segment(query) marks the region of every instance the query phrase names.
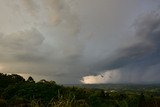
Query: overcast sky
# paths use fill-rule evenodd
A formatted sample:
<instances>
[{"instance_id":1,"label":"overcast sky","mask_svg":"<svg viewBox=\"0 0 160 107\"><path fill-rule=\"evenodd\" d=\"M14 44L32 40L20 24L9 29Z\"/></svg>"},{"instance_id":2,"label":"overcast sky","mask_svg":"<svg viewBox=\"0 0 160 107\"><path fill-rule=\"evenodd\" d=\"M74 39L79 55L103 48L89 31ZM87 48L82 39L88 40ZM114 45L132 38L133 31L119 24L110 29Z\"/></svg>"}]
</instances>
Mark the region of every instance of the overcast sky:
<instances>
[{"instance_id":1,"label":"overcast sky","mask_svg":"<svg viewBox=\"0 0 160 107\"><path fill-rule=\"evenodd\" d=\"M37 81L41 79L52 80L62 84L71 83L147 83L160 82L160 4L159 0L0 0L0 73L16 73L25 77L32 76Z\"/></svg>"}]
</instances>

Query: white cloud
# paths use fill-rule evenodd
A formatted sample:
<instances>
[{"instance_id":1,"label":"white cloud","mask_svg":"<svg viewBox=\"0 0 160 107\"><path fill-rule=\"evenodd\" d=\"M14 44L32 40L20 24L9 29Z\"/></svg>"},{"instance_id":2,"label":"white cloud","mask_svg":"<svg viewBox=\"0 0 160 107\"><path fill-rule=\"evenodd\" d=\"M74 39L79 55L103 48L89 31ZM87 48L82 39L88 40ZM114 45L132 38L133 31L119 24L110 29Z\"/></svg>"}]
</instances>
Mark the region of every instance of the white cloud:
<instances>
[{"instance_id":1,"label":"white cloud","mask_svg":"<svg viewBox=\"0 0 160 107\"><path fill-rule=\"evenodd\" d=\"M110 71L105 71L105 72L95 76L94 75L86 76L81 79L81 82L85 84L92 84L107 83L114 83L119 82L120 78L121 80L121 75L119 71L117 70L108 70Z\"/></svg>"}]
</instances>

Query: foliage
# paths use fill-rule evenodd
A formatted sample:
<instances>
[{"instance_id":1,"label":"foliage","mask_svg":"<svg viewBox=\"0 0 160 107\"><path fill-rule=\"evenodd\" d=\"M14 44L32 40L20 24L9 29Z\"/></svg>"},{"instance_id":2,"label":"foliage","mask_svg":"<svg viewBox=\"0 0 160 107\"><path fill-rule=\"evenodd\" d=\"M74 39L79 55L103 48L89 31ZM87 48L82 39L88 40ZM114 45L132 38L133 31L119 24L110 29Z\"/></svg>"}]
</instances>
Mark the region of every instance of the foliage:
<instances>
[{"instance_id":1,"label":"foliage","mask_svg":"<svg viewBox=\"0 0 160 107\"><path fill-rule=\"evenodd\" d=\"M118 89L114 87L113 89L109 88L103 89L88 88L75 86L66 86L66 87L58 85L53 81L47 81L43 79L36 83L32 77L29 77L26 81L20 76L15 74L9 75L0 73L0 107L159 107L160 105L160 88L156 87L146 88L142 90L138 88L126 88Z\"/></svg>"},{"instance_id":2,"label":"foliage","mask_svg":"<svg viewBox=\"0 0 160 107\"><path fill-rule=\"evenodd\" d=\"M30 76L27 80L27 82L34 83L35 83L34 79Z\"/></svg>"}]
</instances>

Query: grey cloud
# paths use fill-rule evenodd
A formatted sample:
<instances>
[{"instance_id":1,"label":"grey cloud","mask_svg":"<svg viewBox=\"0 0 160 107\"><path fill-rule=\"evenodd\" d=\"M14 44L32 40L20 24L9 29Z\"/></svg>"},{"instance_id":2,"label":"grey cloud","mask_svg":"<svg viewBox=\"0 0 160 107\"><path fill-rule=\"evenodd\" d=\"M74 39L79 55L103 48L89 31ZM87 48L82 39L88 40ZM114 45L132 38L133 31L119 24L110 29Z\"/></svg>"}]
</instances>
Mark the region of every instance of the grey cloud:
<instances>
[{"instance_id":1,"label":"grey cloud","mask_svg":"<svg viewBox=\"0 0 160 107\"><path fill-rule=\"evenodd\" d=\"M123 67L124 66L128 64L136 63L151 59L150 60L150 61L156 57L156 58L160 58L157 56L159 56L158 54L160 50L160 21L159 10L158 12L157 10L155 14L153 11L152 13L148 15L148 14L142 17L137 19L138 21L134 26L136 29L136 37L142 40L141 41L140 43L139 43L126 48L119 49L118 51L115 51L115 55L110 57L114 59L113 61L110 62L112 63L108 65L108 67L111 67L112 69L117 68ZM110 65L115 65L115 67L113 66L113 68ZM105 59L106 63L108 59ZM150 63L151 65L153 64L151 63ZM115 57L116 59L113 58ZM105 62L104 63L105 65ZM107 68L107 65L106 67Z\"/></svg>"},{"instance_id":2,"label":"grey cloud","mask_svg":"<svg viewBox=\"0 0 160 107\"><path fill-rule=\"evenodd\" d=\"M1 37L0 42L1 47L8 47L10 49L29 49L29 48L31 49L39 45L41 45L44 39L43 35L37 30L36 29L32 29L30 30L22 31L18 31L18 32L7 35L1 34L0 39Z\"/></svg>"},{"instance_id":3,"label":"grey cloud","mask_svg":"<svg viewBox=\"0 0 160 107\"><path fill-rule=\"evenodd\" d=\"M119 36L118 33L125 31L127 27L122 23L127 23L127 26L129 26L127 19L131 19L135 6L140 7L139 2L135 1L121 0L123 1L116 1L101 0L103 1L91 0L52 0L7 0L5 1L0 1L0 11L2 15L0 17L0 22L3 26L0 29L1 34L0 35L0 65L4 68L2 72L17 73L34 75L34 78L41 79L42 76L48 79L56 80L59 83L79 83L80 78L86 75L97 74L106 70L119 69L123 70L125 76L128 68L135 67L135 71L138 71L145 66L150 66L159 63L159 59L158 55L159 51L159 35L159 24L160 20L159 16L154 13L138 18L133 26L135 27L136 35L132 38L136 38L135 40L125 35ZM128 76L134 72L132 69L132 73L128 72ZM74 2L78 4L70 5ZM128 9L124 5L132 8ZM140 42L136 43L138 38ZM148 78L147 74L144 78ZM143 9L145 10L147 6ZM128 41L125 40L132 40Z\"/></svg>"},{"instance_id":4,"label":"grey cloud","mask_svg":"<svg viewBox=\"0 0 160 107\"><path fill-rule=\"evenodd\" d=\"M24 7L25 5L26 10L30 12L31 12L32 16L33 15L39 10L37 9L38 7L35 1L33 0L20 0L19 3L20 1L23 5Z\"/></svg>"},{"instance_id":5,"label":"grey cloud","mask_svg":"<svg viewBox=\"0 0 160 107\"><path fill-rule=\"evenodd\" d=\"M0 62L0 66L3 65L4 67L3 72L14 73L28 74L40 76L44 75L50 77L50 79L54 78L62 82L67 81L72 81L73 79L77 79L77 77L73 77L69 74L75 75L81 71L74 70L74 68L79 69L78 61L80 57L80 52L82 49L81 43L77 42L77 35L79 28L79 22L76 15L72 11L66 1L62 0L38 0L40 1L30 0L29 1L25 0L21 1L17 0L18 1L10 1L5 2L11 7L6 6L6 7L11 15L10 10L16 10L17 19L20 19L20 22L15 19L15 17L12 18L15 23L11 24L6 20L4 21L5 25L9 27L9 30L5 32L2 31L3 34L0 35L0 47L1 53ZM15 26L15 29L10 28L11 26ZM8 14L4 14L7 16L8 18ZM19 24L23 24L20 27ZM64 77L60 76L64 74Z\"/></svg>"},{"instance_id":6,"label":"grey cloud","mask_svg":"<svg viewBox=\"0 0 160 107\"><path fill-rule=\"evenodd\" d=\"M145 15L140 17L136 20L136 21L134 25L135 29L135 37L140 39L142 41L137 44L137 43L126 48L122 48L117 50L113 55L110 55L110 57L96 63L92 66L91 67L92 70L96 73L97 73L97 71L111 70L118 69L123 70L120 72L124 75L121 77L126 77L130 75L128 75L127 72L129 72L129 74L133 76L134 80L131 81L134 82L139 82L141 81L141 77L146 74L146 71L151 67L160 63L160 11L158 10ZM160 67L156 65L157 69L160 69ZM154 72L154 70L150 70L150 72ZM130 81L127 79L123 81ZM124 79L122 78L121 78L122 80L121 81ZM159 81L159 79L156 80Z\"/></svg>"},{"instance_id":7,"label":"grey cloud","mask_svg":"<svg viewBox=\"0 0 160 107\"><path fill-rule=\"evenodd\" d=\"M36 63L45 61L47 59L43 56L42 56L35 54L18 54L20 55L16 55L15 58L17 61L24 62L36 62Z\"/></svg>"},{"instance_id":8,"label":"grey cloud","mask_svg":"<svg viewBox=\"0 0 160 107\"><path fill-rule=\"evenodd\" d=\"M35 60L39 59L38 54L37 54L39 50L39 48L42 44L44 40L44 38L42 34L37 30L33 28L34 29L29 30L21 31L7 35L1 34L0 37L0 44L1 56L1 60L9 60L10 58L10 61L14 60L16 61L21 59L26 60Z\"/></svg>"}]
</instances>

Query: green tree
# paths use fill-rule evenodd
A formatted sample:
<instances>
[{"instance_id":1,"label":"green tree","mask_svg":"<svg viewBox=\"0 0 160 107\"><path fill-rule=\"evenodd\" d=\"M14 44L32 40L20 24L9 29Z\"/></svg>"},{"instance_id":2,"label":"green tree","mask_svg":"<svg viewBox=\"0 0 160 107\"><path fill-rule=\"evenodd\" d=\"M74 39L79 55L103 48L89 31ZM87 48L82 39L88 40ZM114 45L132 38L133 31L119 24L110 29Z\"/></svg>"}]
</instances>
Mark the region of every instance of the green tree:
<instances>
[{"instance_id":1,"label":"green tree","mask_svg":"<svg viewBox=\"0 0 160 107\"><path fill-rule=\"evenodd\" d=\"M30 75L27 80L27 82L34 83L36 82L34 80Z\"/></svg>"}]
</instances>

